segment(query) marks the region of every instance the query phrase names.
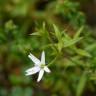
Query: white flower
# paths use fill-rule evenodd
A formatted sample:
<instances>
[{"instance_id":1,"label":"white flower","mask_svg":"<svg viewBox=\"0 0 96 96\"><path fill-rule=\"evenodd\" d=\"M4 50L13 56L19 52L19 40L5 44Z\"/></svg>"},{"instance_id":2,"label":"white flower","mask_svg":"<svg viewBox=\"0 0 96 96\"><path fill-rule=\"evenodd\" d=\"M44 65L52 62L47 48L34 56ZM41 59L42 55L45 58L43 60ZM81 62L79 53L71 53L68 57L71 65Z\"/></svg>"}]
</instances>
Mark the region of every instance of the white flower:
<instances>
[{"instance_id":1,"label":"white flower","mask_svg":"<svg viewBox=\"0 0 96 96\"><path fill-rule=\"evenodd\" d=\"M37 81L38 82L42 79L44 72L44 71L48 73L50 73L51 72L49 68L45 65L45 52L43 50L41 57L41 62L40 60L30 53L28 56L34 63L34 67L30 68L27 70L26 71L26 75L31 75L36 73L39 72L38 78Z\"/></svg>"}]
</instances>

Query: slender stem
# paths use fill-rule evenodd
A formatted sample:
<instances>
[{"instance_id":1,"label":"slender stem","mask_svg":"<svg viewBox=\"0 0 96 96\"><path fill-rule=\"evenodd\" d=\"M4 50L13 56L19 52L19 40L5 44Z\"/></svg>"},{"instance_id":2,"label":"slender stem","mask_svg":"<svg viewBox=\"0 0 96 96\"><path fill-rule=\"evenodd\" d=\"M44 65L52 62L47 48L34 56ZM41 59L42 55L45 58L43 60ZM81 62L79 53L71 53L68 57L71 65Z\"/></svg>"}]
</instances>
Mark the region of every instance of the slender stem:
<instances>
[{"instance_id":1,"label":"slender stem","mask_svg":"<svg viewBox=\"0 0 96 96\"><path fill-rule=\"evenodd\" d=\"M61 52L59 52L56 56L48 65L48 66L52 65L61 54Z\"/></svg>"},{"instance_id":2,"label":"slender stem","mask_svg":"<svg viewBox=\"0 0 96 96\"><path fill-rule=\"evenodd\" d=\"M48 65L49 66L53 64L56 60L58 58L58 54Z\"/></svg>"}]
</instances>

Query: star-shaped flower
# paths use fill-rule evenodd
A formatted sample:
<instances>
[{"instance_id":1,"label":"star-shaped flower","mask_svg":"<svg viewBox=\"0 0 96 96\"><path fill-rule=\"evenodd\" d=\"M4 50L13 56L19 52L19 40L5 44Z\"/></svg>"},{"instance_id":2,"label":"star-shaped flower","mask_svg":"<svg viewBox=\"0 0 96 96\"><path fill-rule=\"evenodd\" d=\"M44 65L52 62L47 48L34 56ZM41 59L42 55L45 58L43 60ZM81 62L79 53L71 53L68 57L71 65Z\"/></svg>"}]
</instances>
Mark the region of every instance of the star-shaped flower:
<instances>
[{"instance_id":1,"label":"star-shaped flower","mask_svg":"<svg viewBox=\"0 0 96 96\"><path fill-rule=\"evenodd\" d=\"M45 65L45 52L43 50L41 57L41 61L33 55L31 53L27 56L34 62L34 67L30 68L27 70L26 71L26 75L32 75L38 72L39 72L39 73L37 81L38 82L42 79L44 72L44 71L48 73L50 73L51 72L49 68Z\"/></svg>"}]
</instances>

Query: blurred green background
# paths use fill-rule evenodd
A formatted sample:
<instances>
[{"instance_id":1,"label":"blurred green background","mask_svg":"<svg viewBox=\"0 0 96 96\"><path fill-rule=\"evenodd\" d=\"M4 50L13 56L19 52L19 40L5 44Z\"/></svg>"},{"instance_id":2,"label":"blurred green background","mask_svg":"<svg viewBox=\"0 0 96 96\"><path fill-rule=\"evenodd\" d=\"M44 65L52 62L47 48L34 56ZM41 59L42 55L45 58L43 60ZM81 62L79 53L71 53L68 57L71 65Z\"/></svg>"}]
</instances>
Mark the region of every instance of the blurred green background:
<instances>
[{"instance_id":1,"label":"blurred green background","mask_svg":"<svg viewBox=\"0 0 96 96\"><path fill-rule=\"evenodd\" d=\"M0 0L0 96L96 96L96 0ZM30 76L25 76L25 70L33 66L32 61L27 57L30 52L40 59L41 50L45 50L46 56L46 63L51 65L49 67L51 70L51 74L44 74L42 81L38 83L36 81L38 74Z\"/></svg>"}]
</instances>

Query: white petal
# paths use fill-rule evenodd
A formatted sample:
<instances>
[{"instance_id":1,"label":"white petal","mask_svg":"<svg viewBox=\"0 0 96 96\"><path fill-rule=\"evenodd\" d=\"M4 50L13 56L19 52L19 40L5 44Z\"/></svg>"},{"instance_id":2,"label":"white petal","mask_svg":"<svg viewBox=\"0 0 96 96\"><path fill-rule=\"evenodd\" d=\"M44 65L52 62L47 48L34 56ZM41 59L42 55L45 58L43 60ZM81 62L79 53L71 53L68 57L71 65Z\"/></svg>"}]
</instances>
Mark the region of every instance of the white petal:
<instances>
[{"instance_id":1,"label":"white petal","mask_svg":"<svg viewBox=\"0 0 96 96\"><path fill-rule=\"evenodd\" d=\"M28 56L34 63L38 65L39 63L40 65L40 60L30 53Z\"/></svg>"},{"instance_id":2,"label":"white petal","mask_svg":"<svg viewBox=\"0 0 96 96\"><path fill-rule=\"evenodd\" d=\"M38 67L32 67L34 68L30 68L27 70L25 71L27 72L26 75L31 75L36 73L40 71L40 68Z\"/></svg>"},{"instance_id":3,"label":"white petal","mask_svg":"<svg viewBox=\"0 0 96 96\"><path fill-rule=\"evenodd\" d=\"M49 73L51 72L49 68L46 66L45 65L44 70Z\"/></svg>"},{"instance_id":4,"label":"white petal","mask_svg":"<svg viewBox=\"0 0 96 96\"><path fill-rule=\"evenodd\" d=\"M45 64L45 52L43 50L41 57L41 64Z\"/></svg>"},{"instance_id":5,"label":"white petal","mask_svg":"<svg viewBox=\"0 0 96 96\"><path fill-rule=\"evenodd\" d=\"M38 82L42 79L44 72L44 70L42 68L39 73L39 75L37 81Z\"/></svg>"}]
</instances>

